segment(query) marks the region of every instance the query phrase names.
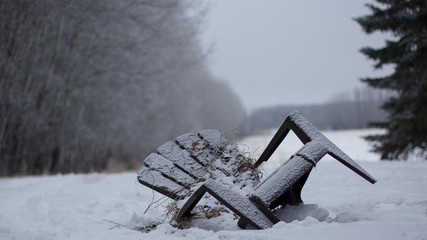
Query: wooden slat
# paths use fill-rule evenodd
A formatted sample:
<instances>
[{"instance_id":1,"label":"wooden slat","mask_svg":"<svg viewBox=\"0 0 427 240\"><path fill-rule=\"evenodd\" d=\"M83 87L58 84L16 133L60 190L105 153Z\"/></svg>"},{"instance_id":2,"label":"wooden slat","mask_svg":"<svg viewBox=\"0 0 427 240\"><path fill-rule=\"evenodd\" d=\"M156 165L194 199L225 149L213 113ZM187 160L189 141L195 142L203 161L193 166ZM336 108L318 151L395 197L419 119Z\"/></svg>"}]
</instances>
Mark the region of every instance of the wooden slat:
<instances>
[{"instance_id":1,"label":"wooden slat","mask_svg":"<svg viewBox=\"0 0 427 240\"><path fill-rule=\"evenodd\" d=\"M196 158L198 161L207 166L208 171L211 169L216 169L220 171L214 171L216 175L221 175L229 176L233 173L228 170L224 163L222 163L220 156L216 156L211 153L211 149L207 142L201 138L198 134L192 133L187 133L176 138L176 143L182 148L188 151L192 157ZM211 170L210 173L214 173ZM214 176L219 177L221 176Z\"/></svg>"},{"instance_id":2,"label":"wooden slat","mask_svg":"<svg viewBox=\"0 0 427 240\"><path fill-rule=\"evenodd\" d=\"M151 153L144 161L144 165L148 166L147 167L162 173L163 175L167 176L178 183L188 187L195 183L197 181L188 174L176 167L172 162L160 155L155 153Z\"/></svg>"},{"instance_id":3,"label":"wooden slat","mask_svg":"<svg viewBox=\"0 0 427 240\"><path fill-rule=\"evenodd\" d=\"M144 185L166 196L176 200L184 198L190 191L177 183L165 177L159 172L143 166L138 172L137 177L139 182Z\"/></svg>"},{"instance_id":4,"label":"wooden slat","mask_svg":"<svg viewBox=\"0 0 427 240\"><path fill-rule=\"evenodd\" d=\"M176 138L176 142L181 148L185 149L189 152L191 156L195 157L200 163L206 166L210 165L211 161L212 161L213 156L209 154L209 151L206 151L207 147L207 143L198 136L197 134L193 133L187 133Z\"/></svg>"},{"instance_id":5,"label":"wooden slat","mask_svg":"<svg viewBox=\"0 0 427 240\"><path fill-rule=\"evenodd\" d=\"M222 184L215 181L209 178L198 190L196 190L183 206L178 214L177 219L179 220L190 215L191 211L207 191L210 194L240 217L244 219L244 222L250 223L254 227L258 229L263 229L272 227L273 223L247 198L229 189Z\"/></svg>"},{"instance_id":6,"label":"wooden slat","mask_svg":"<svg viewBox=\"0 0 427 240\"><path fill-rule=\"evenodd\" d=\"M157 149L158 153L172 162L188 173L193 176L199 180L205 180L208 173L207 169L190 156L189 152L182 149L176 144L170 141L164 144Z\"/></svg>"},{"instance_id":7,"label":"wooden slat","mask_svg":"<svg viewBox=\"0 0 427 240\"><path fill-rule=\"evenodd\" d=\"M210 147L213 148L223 147L226 146L228 141L227 140L221 132L217 130L204 130L202 131L201 131L197 134L206 142L207 142Z\"/></svg>"}]
</instances>

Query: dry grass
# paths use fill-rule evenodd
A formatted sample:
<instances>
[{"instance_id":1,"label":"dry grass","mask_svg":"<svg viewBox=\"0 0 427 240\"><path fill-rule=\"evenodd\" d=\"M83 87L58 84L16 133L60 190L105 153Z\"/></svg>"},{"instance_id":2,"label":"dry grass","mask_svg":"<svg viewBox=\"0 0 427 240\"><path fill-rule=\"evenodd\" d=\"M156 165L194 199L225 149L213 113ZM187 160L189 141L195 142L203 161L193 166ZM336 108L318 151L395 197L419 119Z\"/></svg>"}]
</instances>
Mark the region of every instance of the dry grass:
<instances>
[{"instance_id":1,"label":"dry grass","mask_svg":"<svg viewBox=\"0 0 427 240\"><path fill-rule=\"evenodd\" d=\"M262 173L258 168L254 167L255 159L251 158L252 157L247 157L240 153L235 156L236 160L237 166L234 171L233 175L236 177L242 176L245 173L249 172L252 180L260 180L262 177Z\"/></svg>"},{"instance_id":2,"label":"dry grass","mask_svg":"<svg viewBox=\"0 0 427 240\"><path fill-rule=\"evenodd\" d=\"M170 225L179 229L184 229L187 223L193 220L198 219L208 219L220 216L224 213L230 214L230 211L222 205L213 206L203 205L196 206L191 213L189 217L181 219L182 220L178 222L177 217L180 209L177 206L177 202L173 202L166 206L167 212L167 216L169 220ZM239 217L233 213L234 218L236 219Z\"/></svg>"}]
</instances>

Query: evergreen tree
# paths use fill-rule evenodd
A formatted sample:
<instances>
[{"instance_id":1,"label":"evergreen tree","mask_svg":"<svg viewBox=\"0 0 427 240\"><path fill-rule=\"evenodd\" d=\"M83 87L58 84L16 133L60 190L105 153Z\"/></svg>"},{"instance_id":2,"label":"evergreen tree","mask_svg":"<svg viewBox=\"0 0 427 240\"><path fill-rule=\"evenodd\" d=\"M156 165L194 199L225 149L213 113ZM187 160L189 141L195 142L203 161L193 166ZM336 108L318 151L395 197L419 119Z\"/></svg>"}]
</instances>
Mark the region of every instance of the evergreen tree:
<instances>
[{"instance_id":1,"label":"evergreen tree","mask_svg":"<svg viewBox=\"0 0 427 240\"><path fill-rule=\"evenodd\" d=\"M417 152L426 159L427 151L427 0L376 0L377 5L371 4L366 5L371 11L370 15L360 17L355 19L362 27L367 34L377 31L393 33L395 39L386 41L386 45L382 48L376 49L369 47L362 48L361 52L369 58L376 61L375 69L380 69L383 65L390 64L394 65L394 72L389 76L378 78L365 78L361 80L374 88L391 90L396 93L381 106L389 115L386 121L372 124L375 126L386 129L386 133L382 135L373 135L365 138L370 141L375 142L374 151L381 153L381 159L391 159L406 158L409 153Z\"/></svg>"}]
</instances>

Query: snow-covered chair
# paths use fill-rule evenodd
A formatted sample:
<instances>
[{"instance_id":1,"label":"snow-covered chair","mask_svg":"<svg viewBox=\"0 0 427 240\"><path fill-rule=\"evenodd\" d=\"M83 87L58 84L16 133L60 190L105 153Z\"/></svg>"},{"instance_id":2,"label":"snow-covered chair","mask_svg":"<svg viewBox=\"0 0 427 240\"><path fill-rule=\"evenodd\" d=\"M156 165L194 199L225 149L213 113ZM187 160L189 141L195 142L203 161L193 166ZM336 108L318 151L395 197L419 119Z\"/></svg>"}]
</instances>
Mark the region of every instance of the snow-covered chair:
<instances>
[{"instance_id":1,"label":"snow-covered chair","mask_svg":"<svg viewBox=\"0 0 427 240\"><path fill-rule=\"evenodd\" d=\"M176 138L175 141L169 141L157 148L157 152L151 154L144 160L143 165L139 170L137 174L138 181L142 184L153 189L162 194L175 200L181 200L189 196L194 192L195 188L208 179L215 179L232 178L235 183L247 184L248 177L254 179L256 174L253 167L253 162L248 162L249 159L245 157L235 144L231 144L219 130L204 130L198 133L186 133ZM247 173L244 177L239 174L243 172ZM251 169L241 169L243 167Z\"/></svg>"},{"instance_id":2,"label":"snow-covered chair","mask_svg":"<svg viewBox=\"0 0 427 240\"><path fill-rule=\"evenodd\" d=\"M258 229L268 228L280 221L272 210L279 206L302 204L301 191L312 169L320 159L327 154L333 157L371 183L376 183L375 179L371 176L297 112L295 111L289 114L267 147L253 166L258 167L262 162L267 161L286 136L292 129L304 145L274 172L254 187L252 192L246 195L225 186L214 175L212 180L207 174L209 171L207 167L199 167L203 161L210 166L220 170L226 175L235 171L227 163L237 166L235 159L231 161L222 159L228 156L235 156L235 149L225 151L225 155L213 163L206 159L212 159L212 152L219 148L224 149L226 145L219 132L210 130L195 134L189 134L178 137L175 143L167 143L158 149L158 154L150 155L145 161L138 174L139 182L175 199L189 198L181 208L177 216L178 221L190 215L192 210L203 196L207 192L239 216L238 225L242 228L252 227ZM192 191L190 185L199 184L197 189ZM211 149L208 151L199 151L196 149ZM201 146L204 144L209 146L208 148Z\"/></svg>"}]
</instances>

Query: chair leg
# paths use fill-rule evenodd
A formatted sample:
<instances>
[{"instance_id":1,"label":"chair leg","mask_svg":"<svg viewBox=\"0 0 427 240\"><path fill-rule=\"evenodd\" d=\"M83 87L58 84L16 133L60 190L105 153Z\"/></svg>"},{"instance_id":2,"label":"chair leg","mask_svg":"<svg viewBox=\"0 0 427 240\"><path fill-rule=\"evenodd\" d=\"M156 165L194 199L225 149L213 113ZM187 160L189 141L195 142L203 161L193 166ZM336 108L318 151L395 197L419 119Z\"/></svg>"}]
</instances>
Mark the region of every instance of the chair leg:
<instances>
[{"instance_id":1,"label":"chair leg","mask_svg":"<svg viewBox=\"0 0 427 240\"><path fill-rule=\"evenodd\" d=\"M279 206L292 205L296 205L304 202L303 201L301 197L301 195L302 189L307 180L311 170L309 172L305 174L293 185L292 185L291 189L287 191L283 194L276 200L271 203L269 207L271 209L273 209Z\"/></svg>"},{"instance_id":2,"label":"chair leg","mask_svg":"<svg viewBox=\"0 0 427 240\"><path fill-rule=\"evenodd\" d=\"M272 227L273 223L266 217L264 213L259 210L248 198L244 197L237 193L223 186L222 184L210 179L209 179L200 187L193 194L187 201L183 206L177 216L179 222L183 217L190 216L192 210L200 200L206 192L207 192L231 210L236 214L242 219L239 225L246 227L249 224L258 229L263 229Z\"/></svg>"},{"instance_id":3,"label":"chair leg","mask_svg":"<svg viewBox=\"0 0 427 240\"><path fill-rule=\"evenodd\" d=\"M249 223L246 218L240 218L238 221L238 226L243 229L246 229L248 227Z\"/></svg>"}]
</instances>

